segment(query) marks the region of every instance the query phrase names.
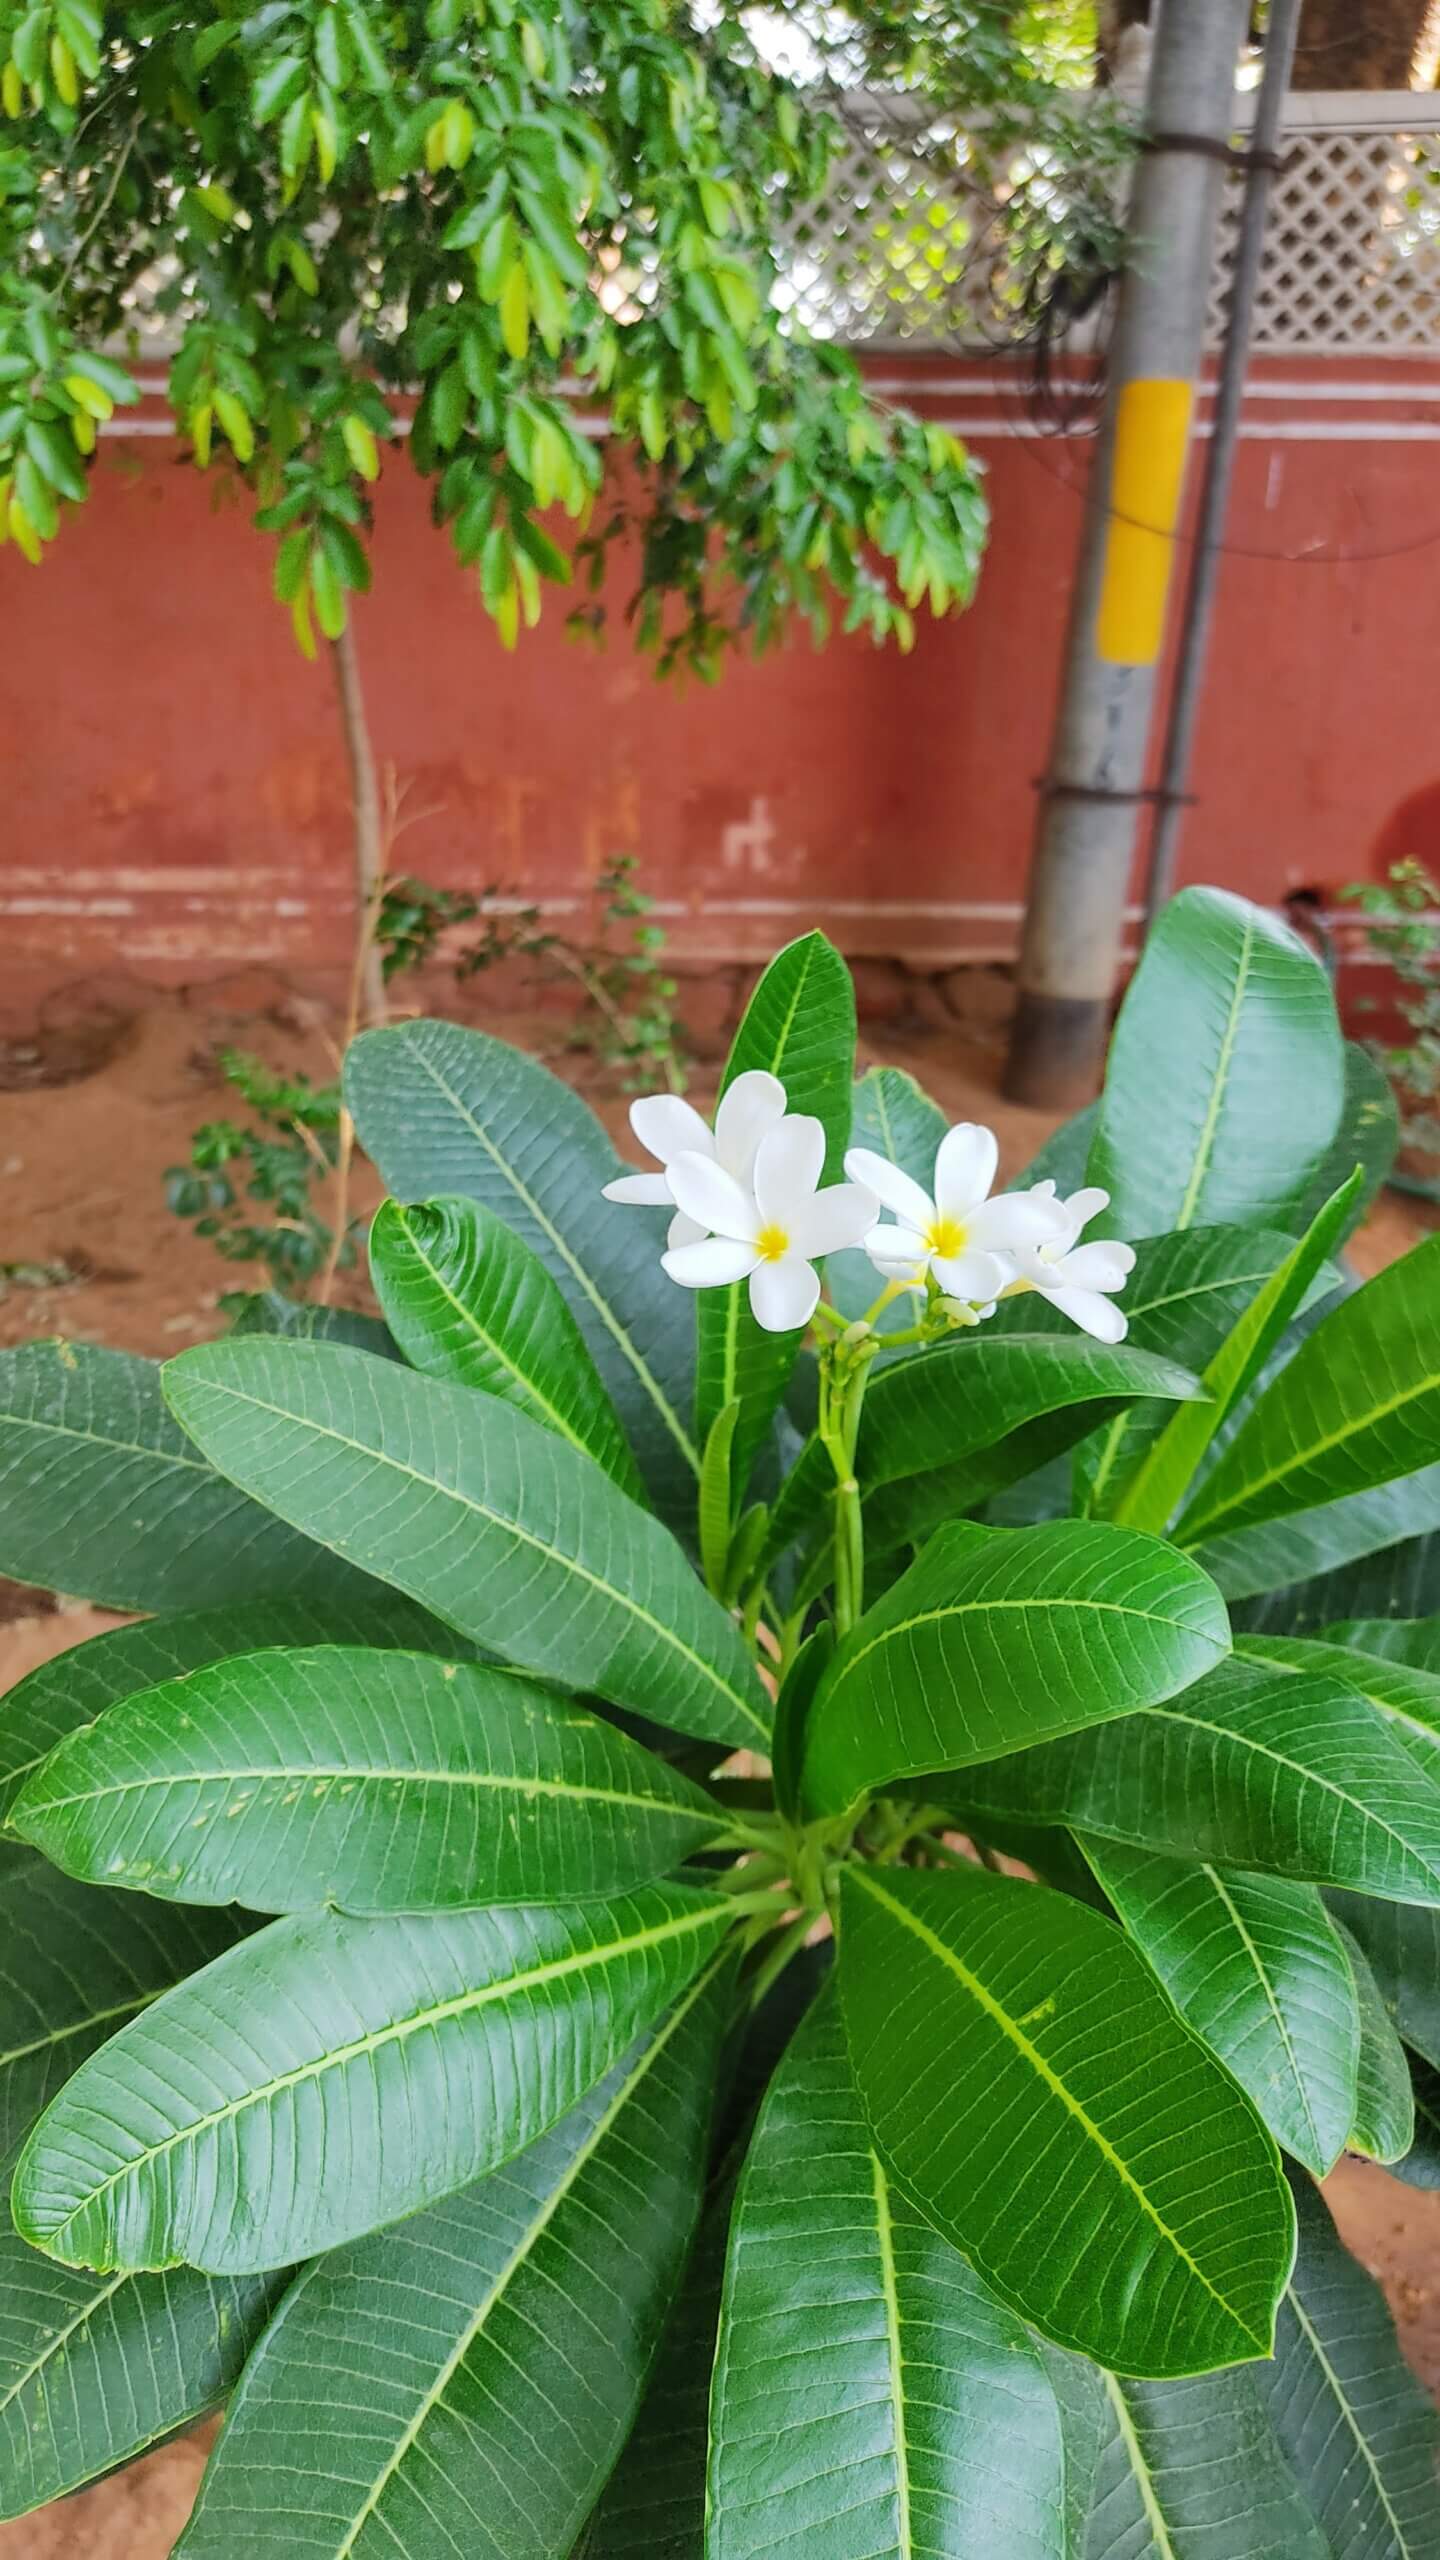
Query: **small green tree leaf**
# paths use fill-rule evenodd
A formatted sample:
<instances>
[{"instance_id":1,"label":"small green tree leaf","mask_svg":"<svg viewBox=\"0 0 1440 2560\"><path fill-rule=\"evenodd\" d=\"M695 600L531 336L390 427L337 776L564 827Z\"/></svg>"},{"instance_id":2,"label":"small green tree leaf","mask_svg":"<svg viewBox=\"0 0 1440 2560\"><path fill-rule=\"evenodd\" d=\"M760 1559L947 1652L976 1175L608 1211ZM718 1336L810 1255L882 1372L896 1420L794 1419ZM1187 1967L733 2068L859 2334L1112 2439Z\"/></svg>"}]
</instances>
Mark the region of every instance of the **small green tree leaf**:
<instances>
[{"instance_id":1,"label":"small green tree leaf","mask_svg":"<svg viewBox=\"0 0 1440 2560\"><path fill-rule=\"evenodd\" d=\"M230 1656L274 1645L304 1645L327 1642L419 1649L468 1658L474 1647L402 1595L378 1583L327 1602L290 1598L258 1601L143 1621L105 1632L46 1660L9 1690L0 1704L0 1818L4 1818L27 1779L58 1743L118 1701Z\"/></svg>"},{"instance_id":2,"label":"small green tree leaf","mask_svg":"<svg viewBox=\"0 0 1440 2560\"><path fill-rule=\"evenodd\" d=\"M1427 1239L1347 1298L1312 1332L1256 1405L1187 1510L1176 1531L1188 1544L1355 1494L1429 1466L1440 1443L1440 1363L1434 1345L1433 1311L1440 1286L1440 1234Z\"/></svg>"},{"instance_id":3,"label":"small green tree leaf","mask_svg":"<svg viewBox=\"0 0 1440 2560\"><path fill-rule=\"evenodd\" d=\"M333 2248L449 2194L533 2142L593 2085L714 1952L730 1917L721 1897L654 1885L606 1904L360 1920L324 1913L277 1921L181 1985L90 2057L34 2128L16 2170L13 2211L22 2236L66 2262L106 2270L163 2268L182 2260L217 2274L258 2272Z\"/></svg>"},{"instance_id":4,"label":"small green tree leaf","mask_svg":"<svg viewBox=\"0 0 1440 2560\"><path fill-rule=\"evenodd\" d=\"M404 1202L462 1193L496 1213L535 1253L563 1289L659 1509L674 1525L692 1528L700 1455L688 1427L693 1375L693 1309L659 1266L663 1239L660 1218L603 1200L602 1187L625 1169L596 1119L574 1092L542 1067L499 1040L451 1024L424 1021L363 1033L346 1054L344 1090L361 1142L396 1198Z\"/></svg>"},{"instance_id":5,"label":"small green tree leaf","mask_svg":"<svg viewBox=\"0 0 1440 2560\"><path fill-rule=\"evenodd\" d=\"M1303 2177L1295 2183L1300 2248L1293 2277L1278 2314L1274 2361L1258 2368L1255 2377L1277 2435L1336 2560L1425 2560L1440 2544L1440 2486L1437 2482L1440 2418L1401 2358L1389 2313L1378 2287L1340 2244L1325 2203Z\"/></svg>"},{"instance_id":6,"label":"small green tree leaf","mask_svg":"<svg viewBox=\"0 0 1440 2560\"><path fill-rule=\"evenodd\" d=\"M848 966L823 934L817 930L783 948L760 977L738 1028L721 1081L721 1097L740 1074L760 1070L775 1076L784 1084L788 1112L819 1118L826 1135L824 1180L838 1182L849 1137L856 1028L854 990ZM732 1456L736 1497L744 1488L751 1462L779 1405L800 1345L800 1334L767 1334L750 1312L745 1283L700 1292L697 1298L696 1431L702 1446L717 1415L734 1400L742 1407Z\"/></svg>"},{"instance_id":7,"label":"small green tree leaf","mask_svg":"<svg viewBox=\"0 0 1440 2560\"><path fill-rule=\"evenodd\" d=\"M985 2547L1010 2560L1064 2560L1062 2439L1056 2400L1035 2340L898 2190L876 2150L853 2084L837 2002L825 1994L797 2034L761 2109L734 2210L712 2396L706 2560L757 2560L781 2547L794 2560L830 2560L842 2548L888 2560Z\"/></svg>"},{"instance_id":8,"label":"small green tree leaf","mask_svg":"<svg viewBox=\"0 0 1440 2560\"><path fill-rule=\"evenodd\" d=\"M1139 1236L1220 1223L1294 1230L1302 1204L1336 1134L1344 1093L1343 1046L1329 984L1313 954L1277 919L1245 900L1212 888L1191 888L1172 899L1152 929L1117 1022L1087 1178L1111 1192L1113 1228L1122 1235Z\"/></svg>"},{"instance_id":9,"label":"small green tree leaf","mask_svg":"<svg viewBox=\"0 0 1440 2560\"><path fill-rule=\"evenodd\" d=\"M1080 1336L987 1335L954 1342L882 1366L865 1398L857 1459L866 1498L866 1533L872 1552L887 1552L964 1511L1138 1402L1153 1399L1168 1405L1202 1393L1191 1374L1130 1345L1105 1346Z\"/></svg>"},{"instance_id":10,"label":"small green tree leaf","mask_svg":"<svg viewBox=\"0 0 1440 2560\"><path fill-rule=\"evenodd\" d=\"M1050 2338L1123 2372L1162 2377L1208 2370L1269 2353L1275 2304L1290 2268L1295 2223L1274 2146L1247 2100L1178 2013L1119 1929L1068 1897L975 1868L936 1874L853 1866L843 1872L839 1977L851 2064L879 2154L902 2188L1003 2299ZM1063 2251L1038 2245L1037 2233L1064 2229Z\"/></svg>"},{"instance_id":11,"label":"small green tree leaf","mask_svg":"<svg viewBox=\"0 0 1440 2560\"><path fill-rule=\"evenodd\" d=\"M1087 1858L1131 1938L1190 2024L1238 2081L1281 2146L1320 2176L1329 2172L1345 2145L1354 2120L1360 2037L1359 2007L1351 1965L1315 1887L1216 1868L1089 1837L1082 1841Z\"/></svg>"},{"instance_id":12,"label":"small green tree leaf","mask_svg":"<svg viewBox=\"0 0 1440 2560\"><path fill-rule=\"evenodd\" d=\"M1347 1214L1360 1189L1360 1169L1328 1200L1272 1277L1264 1283L1206 1368L1201 1384L1208 1398L1192 1415L1174 1415L1137 1467L1106 1505L1106 1516L1127 1524L1162 1532L1180 1504L1218 1431L1254 1382L1313 1287L1327 1270L1327 1257L1344 1232Z\"/></svg>"},{"instance_id":13,"label":"small green tree leaf","mask_svg":"<svg viewBox=\"0 0 1440 2560\"><path fill-rule=\"evenodd\" d=\"M803 1780L806 1800L816 1815L845 1812L871 1791L905 1775L971 1764L1107 1718L1188 1687L1225 1655L1231 1640L1223 1606L1208 1579L1159 1540L1094 1524L1065 1522L1005 1533L962 1523L937 1533L916 1562L842 1642L817 1692L809 1719Z\"/></svg>"},{"instance_id":14,"label":"small green tree leaf","mask_svg":"<svg viewBox=\"0 0 1440 2560\"><path fill-rule=\"evenodd\" d=\"M1440 1794L1402 1743L1350 1684L1319 1673L1299 1678L1234 1660L1168 1703L1005 1760L944 1787L944 1796L977 1816L1065 1825L1106 1838L1239 1869L1286 1876L1401 1902L1440 1904Z\"/></svg>"},{"instance_id":15,"label":"small green tree leaf","mask_svg":"<svg viewBox=\"0 0 1440 2560\"><path fill-rule=\"evenodd\" d=\"M1440 1567L1440 1529L1406 1537L1403 1528L1391 1531L1393 1542L1304 1579L1281 1585L1246 1603L1237 1614L1237 1622L1251 1631L1290 1634L1322 1633L1338 1621L1383 1616L1405 1619L1425 1611ZM1405 1499L1420 1480L1413 1478L1356 1500L1370 1504L1398 1494ZM1272 1534L1278 1534L1285 1524L1272 1524Z\"/></svg>"},{"instance_id":16,"label":"small green tree leaf","mask_svg":"<svg viewBox=\"0 0 1440 2560\"><path fill-rule=\"evenodd\" d=\"M722 1955L638 2046L552 2130L507 2165L414 2219L324 2259L302 2276L248 2368L177 2553L185 2560L293 2560L297 2549L326 2560L452 2560L457 2550L487 2550L510 2560L555 2560L570 2547L624 2440L695 2220L703 2177L716 2053L729 2008L729 1964Z\"/></svg>"},{"instance_id":17,"label":"small green tree leaf","mask_svg":"<svg viewBox=\"0 0 1440 2560\"><path fill-rule=\"evenodd\" d=\"M1440 1677L1440 1617L1396 1617L1353 1618L1339 1622L1325 1630L1331 1640L1371 1656L1411 1666L1431 1676Z\"/></svg>"},{"instance_id":18,"label":"small green tree leaf","mask_svg":"<svg viewBox=\"0 0 1440 2560\"><path fill-rule=\"evenodd\" d=\"M1357 1893L1336 1892L1329 1897L1331 1906L1359 1947L1369 1967L1385 2011L1406 2044L1440 2069L1440 1912L1433 1908L1405 1907Z\"/></svg>"},{"instance_id":19,"label":"small green tree leaf","mask_svg":"<svg viewBox=\"0 0 1440 2560\"><path fill-rule=\"evenodd\" d=\"M0 1570L14 1578L122 1610L165 1611L221 1605L265 1594L355 1598L366 1579L248 1498L209 1465L165 1407L158 1364L125 1353L51 1340L0 1353Z\"/></svg>"},{"instance_id":20,"label":"small green tree leaf","mask_svg":"<svg viewBox=\"0 0 1440 2560\"><path fill-rule=\"evenodd\" d=\"M1082 2560L1203 2560L1332 2560L1328 2544L1294 2480L1251 2372L1230 2372L1168 2383L1101 2377L1105 2421Z\"/></svg>"},{"instance_id":21,"label":"small green tree leaf","mask_svg":"<svg viewBox=\"0 0 1440 2560\"><path fill-rule=\"evenodd\" d=\"M1348 1566L1440 1527L1440 1461L1386 1484L1277 1519L1206 1538L1194 1551L1229 1599L1243 1600L1274 1591L1301 1593L1306 1623L1319 1623L1303 1596L1313 1592L1323 1614L1334 1615L1344 1592L1328 1590Z\"/></svg>"},{"instance_id":22,"label":"small green tree leaf","mask_svg":"<svg viewBox=\"0 0 1440 2560\"><path fill-rule=\"evenodd\" d=\"M106 1894L61 1875L22 1852L17 1866L0 1876L0 2159L8 2159L53 2094L80 2063L120 2027L193 1972L233 1947L246 1926L235 1913L182 1912L142 1897Z\"/></svg>"},{"instance_id":23,"label":"small green tree leaf","mask_svg":"<svg viewBox=\"0 0 1440 2560\"><path fill-rule=\"evenodd\" d=\"M14 2233L7 2206L0 2202L0 2518L14 2518L73 2492L220 2404L234 2386L287 2281L287 2275L217 2279L183 2267L164 2274L98 2277L39 2255Z\"/></svg>"},{"instance_id":24,"label":"small green tree leaf","mask_svg":"<svg viewBox=\"0 0 1440 2560\"><path fill-rule=\"evenodd\" d=\"M1245 1635L1236 1640L1238 1657L1299 1678L1316 1673L1346 1681L1380 1713L1424 1769L1440 1784L1440 1673L1421 1670L1341 1644L1317 1639Z\"/></svg>"},{"instance_id":25,"label":"small green tree leaf","mask_svg":"<svg viewBox=\"0 0 1440 2560\"><path fill-rule=\"evenodd\" d=\"M1354 2111L1347 2135L1347 2147L1363 2156L1386 2164L1399 2160L1410 2148L1415 2134L1415 2104L1408 2058L1384 2005L1370 1964L1354 1935L1337 1922L1355 1981L1361 2030Z\"/></svg>"},{"instance_id":26,"label":"small green tree leaf","mask_svg":"<svg viewBox=\"0 0 1440 2560\"><path fill-rule=\"evenodd\" d=\"M623 1890L665 1874L721 1827L714 1800L614 1727L500 1671L419 1654L330 1646L242 1654L127 1698L59 1746L22 1791L11 1825L65 1870L97 1883L143 1888L168 1899L286 1913L328 1905L359 1914L472 1908L483 1904L579 1901Z\"/></svg>"},{"instance_id":27,"label":"small green tree leaf","mask_svg":"<svg viewBox=\"0 0 1440 2560\"><path fill-rule=\"evenodd\" d=\"M499 1217L476 1201L454 1198L411 1204L387 1201L372 1224L369 1249L372 1278L392 1331L411 1366L425 1375L500 1396L595 1459L628 1493L641 1499L640 1480L615 1412L561 1290L543 1263Z\"/></svg>"},{"instance_id":28,"label":"small green tree leaf","mask_svg":"<svg viewBox=\"0 0 1440 2560\"><path fill-rule=\"evenodd\" d=\"M574 1447L496 1398L478 1408L470 1391L424 1379L340 1348L256 1341L204 1345L168 1365L167 1395L188 1432L236 1482L352 1558L510 1660L711 1740L764 1743L768 1705L734 1624L700 1586L673 1538Z\"/></svg>"}]
</instances>

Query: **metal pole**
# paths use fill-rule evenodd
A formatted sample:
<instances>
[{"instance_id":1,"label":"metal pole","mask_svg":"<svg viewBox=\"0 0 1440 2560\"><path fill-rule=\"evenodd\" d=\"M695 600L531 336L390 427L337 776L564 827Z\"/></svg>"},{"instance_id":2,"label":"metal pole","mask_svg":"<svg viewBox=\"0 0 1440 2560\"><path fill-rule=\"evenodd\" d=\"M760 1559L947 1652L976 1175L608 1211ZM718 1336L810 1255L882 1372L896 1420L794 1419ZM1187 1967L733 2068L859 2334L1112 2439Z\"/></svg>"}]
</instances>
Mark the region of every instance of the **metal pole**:
<instances>
[{"instance_id":1,"label":"metal pole","mask_svg":"<svg viewBox=\"0 0 1440 2560\"><path fill-rule=\"evenodd\" d=\"M1228 508L1253 321L1263 257L1271 180L1283 121L1303 0L1271 0L1261 81L1251 138L1251 153L1239 226L1232 287L1197 533L1181 615L1181 634L1167 722L1146 889L1147 929L1171 893L1184 814L1182 797L1188 776L1222 556L1221 541Z\"/></svg>"},{"instance_id":2,"label":"metal pole","mask_svg":"<svg viewBox=\"0 0 1440 2560\"><path fill-rule=\"evenodd\" d=\"M1235 72L1248 23L1250 0L1174 0L1159 12L1146 105L1147 146L1137 168L1130 217L1131 261L1122 284L1111 376L1087 506L1048 773L1042 784L1005 1092L1019 1100L1057 1104L1087 1097L1099 1079L1129 889L1158 659L1161 651L1232 121Z\"/></svg>"}]
</instances>

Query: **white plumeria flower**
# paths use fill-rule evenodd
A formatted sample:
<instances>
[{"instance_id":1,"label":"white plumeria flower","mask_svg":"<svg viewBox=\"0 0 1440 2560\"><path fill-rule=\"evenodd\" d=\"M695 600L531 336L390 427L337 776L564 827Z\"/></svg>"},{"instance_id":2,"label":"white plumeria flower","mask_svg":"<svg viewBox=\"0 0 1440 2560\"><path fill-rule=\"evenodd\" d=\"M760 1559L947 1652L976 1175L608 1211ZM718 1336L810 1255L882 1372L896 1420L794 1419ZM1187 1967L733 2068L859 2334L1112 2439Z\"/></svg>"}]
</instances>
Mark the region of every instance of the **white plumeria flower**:
<instances>
[{"instance_id":1,"label":"white plumeria flower","mask_svg":"<svg viewBox=\"0 0 1440 2560\"><path fill-rule=\"evenodd\" d=\"M887 1279L919 1288L931 1273L946 1297L966 1306L984 1306L995 1300L1016 1274L1011 1257L1019 1248L1036 1246L1061 1231L1063 1222L1056 1203L1043 1204L1032 1192L989 1197L998 1164L998 1144L992 1131L977 1124L959 1124L948 1131L936 1155L933 1196L908 1174L867 1148L850 1149L844 1162L848 1176L875 1192L899 1223L876 1226L865 1247L875 1268Z\"/></svg>"},{"instance_id":2,"label":"white plumeria flower","mask_svg":"<svg viewBox=\"0 0 1440 2560\"><path fill-rule=\"evenodd\" d=\"M870 1189L847 1183L817 1192L825 1154L825 1134L818 1119L792 1114L765 1132L756 1151L750 1180L744 1183L713 1157L697 1151L678 1153L668 1164L667 1175L678 1206L706 1235L665 1251L662 1267L679 1284L696 1289L748 1280L750 1307L758 1323L770 1333L803 1329L813 1314L821 1290L814 1259L864 1242L876 1222L879 1203Z\"/></svg>"},{"instance_id":3,"label":"white plumeria flower","mask_svg":"<svg viewBox=\"0 0 1440 2560\"><path fill-rule=\"evenodd\" d=\"M768 1130L776 1126L785 1114L786 1092L780 1080L764 1070L749 1070L736 1077L717 1107L713 1132L699 1112L681 1097L669 1093L640 1097L631 1103L629 1117L636 1138L665 1170L621 1176L603 1187L606 1199L633 1205L674 1205L668 1167L680 1153L695 1154L715 1163L744 1186L750 1182L758 1146ZM677 1208L666 1237L671 1248L700 1240L709 1230Z\"/></svg>"},{"instance_id":4,"label":"white plumeria flower","mask_svg":"<svg viewBox=\"0 0 1440 2560\"><path fill-rule=\"evenodd\" d=\"M1132 1246L1116 1240L1094 1240L1084 1245L1077 1242L1085 1225L1110 1204L1110 1193L1098 1187L1084 1188L1061 1201L1052 1180L1037 1185L1028 1196L1062 1221L1058 1231L1037 1245L1012 1253L1015 1274L1010 1293L1033 1290L1088 1334L1106 1343L1119 1343L1129 1329L1125 1313L1111 1302L1134 1268L1136 1257Z\"/></svg>"}]
</instances>

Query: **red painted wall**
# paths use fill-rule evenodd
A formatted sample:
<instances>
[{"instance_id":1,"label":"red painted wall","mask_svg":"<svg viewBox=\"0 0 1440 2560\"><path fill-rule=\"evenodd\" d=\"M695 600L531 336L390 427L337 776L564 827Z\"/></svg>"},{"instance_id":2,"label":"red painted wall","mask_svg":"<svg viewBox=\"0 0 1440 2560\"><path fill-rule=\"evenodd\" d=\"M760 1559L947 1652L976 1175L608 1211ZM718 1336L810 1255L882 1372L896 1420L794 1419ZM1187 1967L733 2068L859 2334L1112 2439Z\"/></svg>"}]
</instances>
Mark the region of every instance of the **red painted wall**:
<instances>
[{"instance_id":1,"label":"red painted wall","mask_svg":"<svg viewBox=\"0 0 1440 2560\"><path fill-rule=\"evenodd\" d=\"M401 454L389 459L378 502L375 593L357 622L378 745L405 785L399 864L436 880L497 885L564 907L612 851L636 851L684 950L752 954L817 919L853 950L901 954L923 965L1014 948L1037 775L1044 760L1086 457L1083 440L1035 434L1019 381L994 368L930 361L876 372L972 435L989 473L995 530L975 609L923 633L909 660L845 639L734 666L716 690L661 688L621 635L599 656L564 639L561 607L507 660ZM157 400L105 444L94 494L39 572L0 551L0 977L9 996L114 965L157 978L194 979L258 957L303 975L340 962L347 926L345 781L325 668L301 663L269 590L272 551L215 473L208 482L180 461ZM1440 363L1269 366L1248 401L1230 531L1244 555L1226 562L1184 870L1264 896L1368 873L1403 849L1440 861Z\"/></svg>"}]
</instances>

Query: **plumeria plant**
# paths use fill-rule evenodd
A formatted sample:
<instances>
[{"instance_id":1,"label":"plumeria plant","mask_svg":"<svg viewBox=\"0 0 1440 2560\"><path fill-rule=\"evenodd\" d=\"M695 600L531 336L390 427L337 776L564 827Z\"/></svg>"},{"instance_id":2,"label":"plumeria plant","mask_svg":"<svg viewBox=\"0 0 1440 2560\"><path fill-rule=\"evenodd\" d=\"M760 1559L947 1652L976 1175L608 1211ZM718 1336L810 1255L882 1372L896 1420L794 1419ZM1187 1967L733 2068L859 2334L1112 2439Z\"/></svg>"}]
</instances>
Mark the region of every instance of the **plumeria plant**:
<instances>
[{"instance_id":1,"label":"plumeria plant","mask_svg":"<svg viewBox=\"0 0 1440 2560\"><path fill-rule=\"evenodd\" d=\"M1118 1021L1104 1096L1005 1188L994 1142L888 1067L855 1079L851 981L819 934L780 953L746 1010L712 1118L672 1094L635 1103L636 1171L574 1094L504 1043L437 1021L363 1033L344 1079L360 1140L391 1186L368 1240L382 1320L326 1311L149 1362L61 1341L0 1356L0 1568L137 1615L22 1679L0 1709L1 2478L8 2515L56 2498L222 2403L227 2413L179 2551L192 2560L1120 2560L1415 2560L1440 2548L1437 2430L1371 2279L1342 2249L1318 2184L1347 2150L1440 2184L1440 1238L1357 1288L1337 1261L1394 1145L1364 1053L1345 1050L1324 973L1284 927L1232 897L1187 890L1160 918Z\"/></svg>"}]
</instances>

